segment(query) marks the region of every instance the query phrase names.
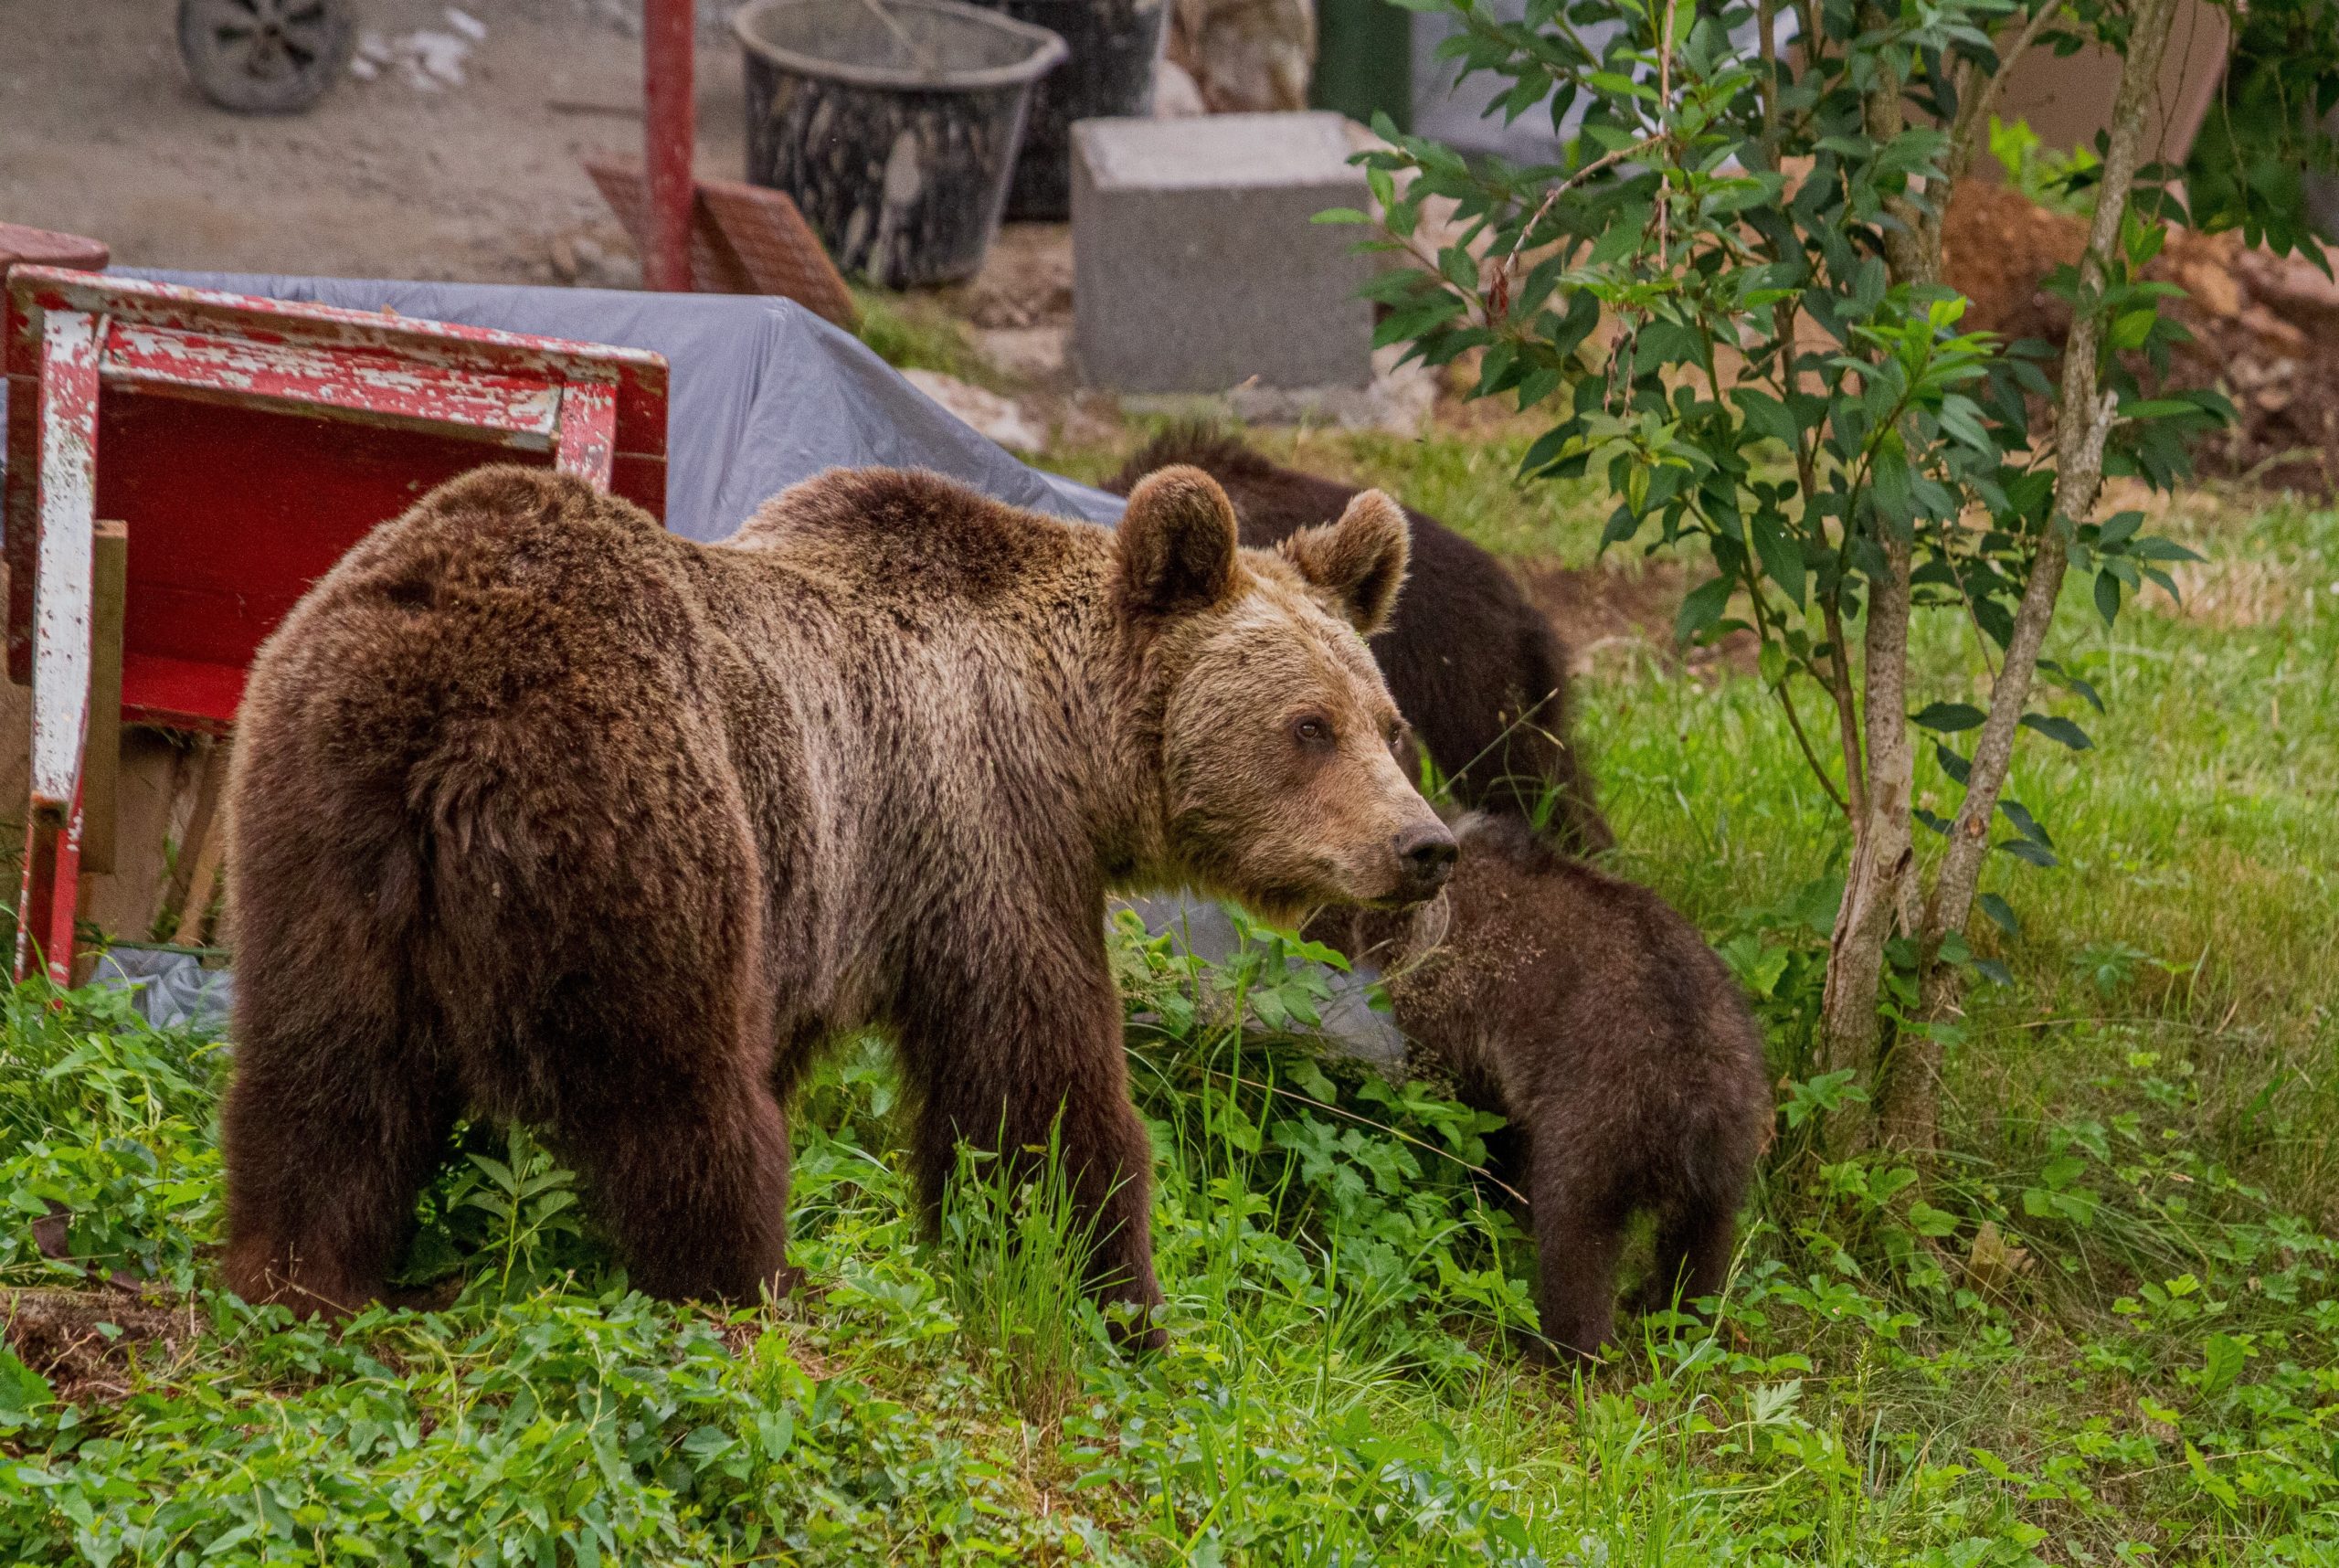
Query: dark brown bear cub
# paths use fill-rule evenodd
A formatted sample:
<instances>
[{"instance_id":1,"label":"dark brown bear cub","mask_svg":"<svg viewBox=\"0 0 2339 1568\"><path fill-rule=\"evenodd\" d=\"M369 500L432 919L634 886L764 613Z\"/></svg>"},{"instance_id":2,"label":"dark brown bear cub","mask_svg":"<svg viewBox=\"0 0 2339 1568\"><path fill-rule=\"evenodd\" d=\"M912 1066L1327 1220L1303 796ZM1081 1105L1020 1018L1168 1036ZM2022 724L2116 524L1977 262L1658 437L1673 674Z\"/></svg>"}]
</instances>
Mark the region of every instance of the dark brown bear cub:
<instances>
[{"instance_id":1,"label":"dark brown bear cub","mask_svg":"<svg viewBox=\"0 0 2339 1568\"><path fill-rule=\"evenodd\" d=\"M1501 563L1486 550L1424 513L1406 508L1412 551L1406 592L1392 620L1370 641L1392 694L1459 805L1541 820L1553 844L1573 854L1611 848L1614 837L1596 806L1593 783L1572 742L1567 653L1551 626ZM1125 495L1145 474L1176 463L1201 468L1224 487L1240 517L1243 544L1264 548L1339 514L1359 488L1276 464L1230 436L1190 426L1171 429L1130 460L1109 487Z\"/></svg>"},{"instance_id":2,"label":"dark brown bear cub","mask_svg":"<svg viewBox=\"0 0 2339 1568\"><path fill-rule=\"evenodd\" d=\"M1511 1123L1498 1139L1498 1174L1527 1194L1539 1255L1538 1305L1543 1335L1564 1353L1590 1357L1613 1337L1620 1252L1633 1214L1651 1212L1657 1222L1655 1266L1636 1302L1644 1311L1718 1293L1727 1277L1738 1211L1773 1118L1760 1033L1733 977L1689 924L1650 892L1551 853L1513 819L1471 816L1460 824L1461 857L1444 899L1410 916L1340 912L1323 916L1310 933L1384 967L1395 1020L1406 1037L1455 1078L1459 1097Z\"/></svg>"},{"instance_id":3,"label":"dark brown bear cub","mask_svg":"<svg viewBox=\"0 0 2339 1568\"><path fill-rule=\"evenodd\" d=\"M1206 475L1171 470L1138 487L1118 534L1004 507L930 474L837 471L783 493L725 546L695 545L577 480L507 467L459 478L365 538L294 609L253 665L230 784L237 1070L224 1110L228 1286L247 1298L344 1309L377 1296L457 1117L521 1120L541 1128L572 1164L637 1285L664 1296L746 1298L786 1284L787 1097L810 1056L832 1034L874 1025L895 1038L920 1116L913 1150L926 1199L938 1201L958 1139L1016 1152L1059 1137L1067 1175L1098 1241L1093 1288L1144 1309L1159 1303L1148 1234L1149 1144L1125 1086L1120 1009L1102 938L1106 888L1191 886L1286 920L1318 902L1409 905L1436 891L1455 845L1396 760L1403 728L1361 639L1386 620L1405 570L1403 520L1377 493L1273 552L1238 551L1233 511Z\"/></svg>"}]
</instances>

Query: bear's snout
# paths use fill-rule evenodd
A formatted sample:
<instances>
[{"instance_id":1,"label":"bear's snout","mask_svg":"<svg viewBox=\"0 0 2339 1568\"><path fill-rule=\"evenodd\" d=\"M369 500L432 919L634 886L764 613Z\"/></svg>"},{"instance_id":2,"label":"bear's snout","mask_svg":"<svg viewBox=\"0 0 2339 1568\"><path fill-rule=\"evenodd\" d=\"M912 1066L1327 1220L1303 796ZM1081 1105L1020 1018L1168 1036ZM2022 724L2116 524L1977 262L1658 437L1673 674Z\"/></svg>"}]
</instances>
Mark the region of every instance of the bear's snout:
<instances>
[{"instance_id":1,"label":"bear's snout","mask_svg":"<svg viewBox=\"0 0 2339 1568\"><path fill-rule=\"evenodd\" d=\"M1435 895L1446 883L1458 858L1458 847L1453 833L1440 821L1434 819L1399 831L1392 842L1399 867L1398 901L1409 905L1424 902Z\"/></svg>"}]
</instances>

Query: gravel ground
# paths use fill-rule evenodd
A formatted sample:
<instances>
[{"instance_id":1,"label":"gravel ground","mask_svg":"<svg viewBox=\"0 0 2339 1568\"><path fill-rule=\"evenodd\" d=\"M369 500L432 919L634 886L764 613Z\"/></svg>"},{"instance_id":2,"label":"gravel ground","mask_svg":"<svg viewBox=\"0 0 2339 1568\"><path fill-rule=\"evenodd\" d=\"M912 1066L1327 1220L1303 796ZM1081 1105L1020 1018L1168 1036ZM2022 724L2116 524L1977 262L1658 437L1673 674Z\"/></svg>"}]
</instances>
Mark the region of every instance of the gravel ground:
<instances>
[{"instance_id":1,"label":"gravel ground","mask_svg":"<svg viewBox=\"0 0 2339 1568\"><path fill-rule=\"evenodd\" d=\"M7 8L0 59L0 219L100 237L125 264L497 281L624 282L637 274L628 245L577 161L591 150L638 151L640 132L638 0L468 0L463 8L487 33L459 64L461 83L427 79L397 44L420 30L459 36L443 0L359 0L363 24L395 57L369 79L345 79L306 114L245 118L213 107L190 84L176 53L172 0L21 0ZM745 166L744 96L736 49L718 30L703 28L698 57L700 174L737 179Z\"/></svg>"}]
</instances>

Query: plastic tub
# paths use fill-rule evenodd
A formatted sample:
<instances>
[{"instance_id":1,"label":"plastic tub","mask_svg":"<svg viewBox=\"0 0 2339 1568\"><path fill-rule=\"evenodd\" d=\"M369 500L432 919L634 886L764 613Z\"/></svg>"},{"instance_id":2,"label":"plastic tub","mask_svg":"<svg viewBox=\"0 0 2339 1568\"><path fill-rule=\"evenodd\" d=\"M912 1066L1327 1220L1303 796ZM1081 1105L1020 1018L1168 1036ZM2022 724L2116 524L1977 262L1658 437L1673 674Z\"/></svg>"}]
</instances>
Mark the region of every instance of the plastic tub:
<instances>
[{"instance_id":1,"label":"plastic tub","mask_svg":"<svg viewBox=\"0 0 2339 1568\"><path fill-rule=\"evenodd\" d=\"M976 272L996 231L1034 83L1067 57L1067 47L1055 33L954 0L757 0L733 19L745 59L750 180L788 192L839 265L891 288L951 281Z\"/></svg>"},{"instance_id":2,"label":"plastic tub","mask_svg":"<svg viewBox=\"0 0 2339 1568\"><path fill-rule=\"evenodd\" d=\"M1040 84L1034 94L1006 207L1006 216L1011 219L1061 221L1069 217L1070 128L1074 122L1093 118L1147 117L1151 113L1157 70L1166 38L1170 0L975 0L1007 16L1056 32L1070 49L1070 65Z\"/></svg>"}]
</instances>

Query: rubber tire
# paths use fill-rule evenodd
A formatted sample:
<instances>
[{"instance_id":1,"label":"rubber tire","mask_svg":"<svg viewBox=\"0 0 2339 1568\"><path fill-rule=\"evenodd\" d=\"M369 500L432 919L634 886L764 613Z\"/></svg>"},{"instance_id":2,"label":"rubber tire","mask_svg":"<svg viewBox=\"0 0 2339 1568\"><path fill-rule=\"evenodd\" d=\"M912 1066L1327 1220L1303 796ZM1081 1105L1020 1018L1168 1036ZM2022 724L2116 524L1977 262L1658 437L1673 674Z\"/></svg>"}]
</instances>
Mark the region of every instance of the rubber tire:
<instances>
[{"instance_id":1,"label":"rubber tire","mask_svg":"<svg viewBox=\"0 0 2339 1568\"><path fill-rule=\"evenodd\" d=\"M307 110L340 78L354 53L357 29L354 0L178 0L177 31L180 54L192 79L210 102L241 113L291 113ZM278 25L281 45L270 48L256 35L268 20ZM235 25L248 17L252 30L238 37Z\"/></svg>"}]
</instances>

